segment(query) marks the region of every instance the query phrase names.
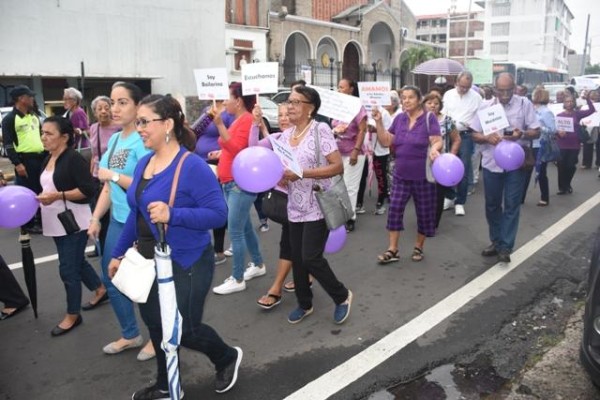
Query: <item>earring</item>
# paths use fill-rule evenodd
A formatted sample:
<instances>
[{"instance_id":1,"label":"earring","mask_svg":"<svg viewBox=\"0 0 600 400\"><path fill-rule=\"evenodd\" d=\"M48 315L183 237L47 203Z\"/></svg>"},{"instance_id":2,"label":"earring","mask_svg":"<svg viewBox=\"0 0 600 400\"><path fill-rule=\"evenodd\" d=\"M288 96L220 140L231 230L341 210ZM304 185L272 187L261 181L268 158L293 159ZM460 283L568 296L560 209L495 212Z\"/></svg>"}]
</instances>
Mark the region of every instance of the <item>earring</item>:
<instances>
[{"instance_id":1,"label":"earring","mask_svg":"<svg viewBox=\"0 0 600 400\"><path fill-rule=\"evenodd\" d=\"M166 133L165 140L166 144L169 144L170 138L170 132L167 131Z\"/></svg>"}]
</instances>

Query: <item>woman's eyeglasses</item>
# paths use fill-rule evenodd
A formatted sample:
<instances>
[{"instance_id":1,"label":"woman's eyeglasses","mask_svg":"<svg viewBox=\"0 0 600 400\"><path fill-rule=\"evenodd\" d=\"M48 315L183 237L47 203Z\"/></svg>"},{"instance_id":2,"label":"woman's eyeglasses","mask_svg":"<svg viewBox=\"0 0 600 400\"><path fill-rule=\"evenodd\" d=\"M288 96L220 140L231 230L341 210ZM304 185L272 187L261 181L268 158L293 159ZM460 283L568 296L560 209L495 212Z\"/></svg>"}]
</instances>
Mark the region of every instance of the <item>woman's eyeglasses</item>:
<instances>
[{"instance_id":1,"label":"woman's eyeglasses","mask_svg":"<svg viewBox=\"0 0 600 400\"><path fill-rule=\"evenodd\" d=\"M157 118L148 120L143 118L142 118L135 120L135 122L134 123L136 128L141 129L145 129L149 123L156 121L163 121L166 119L164 118Z\"/></svg>"},{"instance_id":2,"label":"woman's eyeglasses","mask_svg":"<svg viewBox=\"0 0 600 400\"><path fill-rule=\"evenodd\" d=\"M292 106L296 107L300 105L301 103L308 104L312 104L308 101L304 101L295 99L293 100L288 100L282 103L287 106Z\"/></svg>"}]
</instances>

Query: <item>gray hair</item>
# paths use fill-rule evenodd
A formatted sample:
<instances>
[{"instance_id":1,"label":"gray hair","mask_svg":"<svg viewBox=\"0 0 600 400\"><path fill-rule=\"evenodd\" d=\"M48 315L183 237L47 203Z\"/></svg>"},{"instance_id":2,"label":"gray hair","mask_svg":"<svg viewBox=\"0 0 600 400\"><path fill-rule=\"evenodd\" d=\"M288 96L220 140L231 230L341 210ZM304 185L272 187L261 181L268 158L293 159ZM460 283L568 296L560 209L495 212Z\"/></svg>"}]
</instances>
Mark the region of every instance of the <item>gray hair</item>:
<instances>
[{"instance_id":1,"label":"gray hair","mask_svg":"<svg viewBox=\"0 0 600 400\"><path fill-rule=\"evenodd\" d=\"M395 107L398 107L400 103L400 99L397 91L395 90L391 90L390 93L391 103L392 103L391 105Z\"/></svg>"},{"instance_id":2,"label":"gray hair","mask_svg":"<svg viewBox=\"0 0 600 400\"><path fill-rule=\"evenodd\" d=\"M474 78L471 72L467 70L463 70L463 71L459 73L456 79L456 82L459 82L462 78L466 78L467 79L472 83Z\"/></svg>"},{"instance_id":3,"label":"gray hair","mask_svg":"<svg viewBox=\"0 0 600 400\"><path fill-rule=\"evenodd\" d=\"M78 105L81 104L82 100L83 100L83 96L81 92L75 88L71 87L64 89L64 95L68 97L69 98L75 99Z\"/></svg>"},{"instance_id":4,"label":"gray hair","mask_svg":"<svg viewBox=\"0 0 600 400\"><path fill-rule=\"evenodd\" d=\"M505 77L510 78L511 82L512 80L513 85L515 84L515 80L514 75L508 72L501 72L495 77L494 84L495 88L497 85L497 83L500 78Z\"/></svg>"},{"instance_id":5,"label":"gray hair","mask_svg":"<svg viewBox=\"0 0 600 400\"><path fill-rule=\"evenodd\" d=\"M101 102L106 102L109 106L110 108L111 102L111 101L109 97L103 95L95 97L91 103L91 111L95 113L96 106Z\"/></svg>"}]
</instances>

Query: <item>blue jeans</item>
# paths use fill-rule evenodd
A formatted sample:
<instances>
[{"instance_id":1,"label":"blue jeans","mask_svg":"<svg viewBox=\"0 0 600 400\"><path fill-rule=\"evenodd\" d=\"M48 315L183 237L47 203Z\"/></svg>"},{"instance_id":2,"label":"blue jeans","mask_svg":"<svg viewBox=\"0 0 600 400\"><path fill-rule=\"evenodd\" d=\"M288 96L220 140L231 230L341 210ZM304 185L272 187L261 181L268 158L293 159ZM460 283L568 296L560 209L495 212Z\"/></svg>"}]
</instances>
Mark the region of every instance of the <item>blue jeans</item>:
<instances>
[{"instance_id":1,"label":"blue jeans","mask_svg":"<svg viewBox=\"0 0 600 400\"><path fill-rule=\"evenodd\" d=\"M67 300L67 314L79 314L81 309L81 301L82 293L81 282L91 291L98 289L101 285L101 281L93 267L89 264L85 258L85 249L88 237L85 230L74 234L53 238L55 242L59 259L59 273L65 287Z\"/></svg>"},{"instance_id":2,"label":"blue jeans","mask_svg":"<svg viewBox=\"0 0 600 400\"><path fill-rule=\"evenodd\" d=\"M259 247L259 242L258 237L253 227L250 215L251 208L256 198L256 194L244 191L234 182L227 182L223 186L225 197L228 207L228 229L233 251L233 269L232 276L238 281L242 281L245 268L245 253L247 249L250 254L251 260L255 265L259 266L263 264L263 259Z\"/></svg>"},{"instance_id":3,"label":"blue jeans","mask_svg":"<svg viewBox=\"0 0 600 400\"><path fill-rule=\"evenodd\" d=\"M200 258L189 269L185 270L175 262L173 262L173 275L178 309L182 317L182 326L181 345L206 354L219 372L236 358L237 354L234 348L227 345L213 328L202 322L205 299L212 283L214 268L214 252L212 246L208 245ZM153 345L156 350L157 374L157 386L163 390L168 390L168 378L166 366L165 353L161 349L162 337L162 329L160 305L157 282L155 279L146 303L139 303L141 316L148 328Z\"/></svg>"},{"instance_id":4,"label":"blue jeans","mask_svg":"<svg viewBox=\"0 0 600 400\"><path fill-rule=\"evenodd\" d=\"M471 132L460 132L461 142L459 152L459 156L464 166L464 176L457 186L455 204L463 205L466 203L469 183L473 184L472 157L474 150L474 145Z\"/></svg>"},{"instance_id":5,"label":"blue jeans","mask_svg":"<svg viewBox=\"0 0 600 400\"><path fill-rule=\"evenodd\" d=\"M119 222L111 217L109 226L102 255L102 280L107 290L110 300L111 305L116 315L120 325L123 338L130 339L137 337L139 335L139 331L136 319L133 302L129 298L124 295L113 285L111 280L108 275L108 266L112 257L111 254L119 238L124 227L124 224Z\"/></svg>"},{"instance_id":6,"label":"blue jeans","mask_svg":"<svg viewBox=\"0 0 600 400\"><path fill-rule=\"evenodd\" d=\"M524 190L525 172L519 169L511 172L495 173L483 168L486 218L489 226L489 235L491 242L495 244L496 248L499 252L512 252L514 245L518 228L521 202Z\"/></svg>"}]
</instances>

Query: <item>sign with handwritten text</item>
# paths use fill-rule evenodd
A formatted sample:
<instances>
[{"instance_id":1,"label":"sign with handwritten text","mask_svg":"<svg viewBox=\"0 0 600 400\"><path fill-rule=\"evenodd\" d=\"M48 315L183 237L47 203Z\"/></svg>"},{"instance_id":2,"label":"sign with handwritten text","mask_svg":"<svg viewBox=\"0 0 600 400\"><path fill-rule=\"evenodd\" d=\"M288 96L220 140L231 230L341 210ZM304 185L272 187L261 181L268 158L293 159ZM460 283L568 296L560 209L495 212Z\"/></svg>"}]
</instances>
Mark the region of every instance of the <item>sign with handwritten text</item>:
<instances>
[{"instance_id":1,"label":"sign with handwritten text","mask_svg":"<svg viewBox=\"0 0 600 400\"><path fill-rule=\"evenodd\" d=\"M375 106L386 106L391 105L391 99L390 94L391 86L390 82L358 82L359 96L363 105L367 111L371 111Z\"/></svg>"},{"instance_id":2,"label":"sign with handwritten text","mask_svg":"<svg viewBox=\"0 0 600 400\"><path fill-rule=\"evenodd\" d=\"M278 92L278 84L279 64L276 62L265 62L263 63L251 63L242 65L241 70L242 80L241 78L242 88L242 93L244 96L248 95L274 93Z\"/></svg>"},{"instance_id":3,"label":"sign with handwritten text","mask_svg":"<svg viewBox=\"0 0 600 400\"><path fill-rule=\"evenodd\" d=\"M561 117L557 116L555 119L556 125L556 129L559 133L560 131L567 132L574 132L574 122L572 117Z\"/></svg>"},{"instance_id":4,"label":"sign with handwritten text","mask_svg":"<svg viewBox=\"0 0 600 400\"><path fill-rule=\"evenodd\" d=\"M362 105L360 98L348 95L334 91L314 86L309 86L315 90L320 94L321 105L318 111L318 114L344 122L349 123L356 117L359 112Z\"/></svg>"},{"instance_id":5,"label":"sign with handwritten text","mask_svg":"<svg viewBox=\"0 0 600 400\"><path fill-rule=\"evenodd\" d=\"M290 170L294 173L301 178L303 177L303 169L299 164L292 151L288 144L273 138L272 136L269 136L269 139L272 146L273 150L277 155L285 168Z\"/></svg>"},{"instance_id":6,"label":"sign with handwritten text","mask_svg":"<svg viewBox=\"0 0 600 400\"><path fill-rule=\"evenodd\" d=\"M226 68L209 68L207 69L195 69L194 73L197 89L199 100L225 100L229 98L229 93L227 73Z\"/></svg>"},{"instance_id":7,"label":"sign with handwritten text","mask_svg":"<svg viewBox=\"0 0 600 400\"><path fill-rule=\"evenodd\" d=\"M487 135L501 130L505 128L510 127L510 125L507 119L506 114L501 104L496 104L489 107L478 111L478 115L482 128L484 135Z\"/></svg>"}]
</instances>

